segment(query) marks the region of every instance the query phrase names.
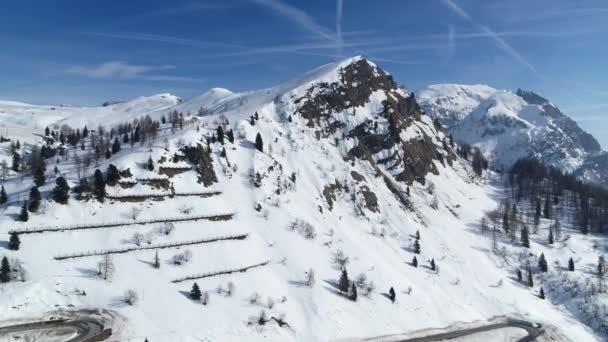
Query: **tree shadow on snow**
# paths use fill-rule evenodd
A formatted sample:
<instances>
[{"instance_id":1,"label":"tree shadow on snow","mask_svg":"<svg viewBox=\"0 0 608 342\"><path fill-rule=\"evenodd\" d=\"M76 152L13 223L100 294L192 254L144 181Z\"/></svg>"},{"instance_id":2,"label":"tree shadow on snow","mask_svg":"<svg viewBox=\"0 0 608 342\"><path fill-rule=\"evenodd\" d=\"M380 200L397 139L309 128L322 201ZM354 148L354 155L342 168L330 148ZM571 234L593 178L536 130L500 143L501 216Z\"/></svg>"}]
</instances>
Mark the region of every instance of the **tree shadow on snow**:
<instances>
[{"instance_id":1,"label":"tree shadow on snow","mask_svg":"<svg viewBox=\"0 0 608 342\"><path fill-rule=\"evenodd\" d=\"M76 267L75 269L82 274L83 277L98 277L98 273L97 269L91 268Z\"/></svg>"},{"instance_id":2,"label":"tree shadow on snow","mask_svg":"<svg viewBox=\"0 0 608 342\"><path fill-rule=\"evenodd\" d=\"M190 291L181 290L177 292L179 292L179 293L191 301L193 301L191 297Z\"/></svg>"},{"instance_id":3,"label":"tree shadow on snow","mask_svg":"<svg viewBox=\"0 0 608 342\"><path fill-rule=\"evenodd\" d=\"M296 287L307 287L307 283L304 281L293 280L289 280L288 283L288 284L292 285Z\"/></svg>"},{"instance_id":4,"label":"tree shadow on snow","mask_svg":"<svg viewBox=\"0 0 608 342\"><path fill-rule=\"evenodd\" d=\"M328 286L324 286L324 288L328 290L330 292L338 296L343 298L348 299L348 297L346 294L339 290L338 283L332 280L324 280L324 281Z\"/></svg>"},{"instance_id":5,"label":"tree shadow on snow","mask_svg":"<svg viewBox=\"0 0 608 342\"><path fill-rule=\"evenodd\" d=\"M253 142L245 140L240 140L239 143L240 146L244 148L250 149L254 149L255 148L255 144Z\"/></svg>"},{"instance_id":6,"label":"tree shadow on snow","mask_svg":"<svg viewBox=\"0 0 608 342\"><path fill-rule=\"evenodd\" d=\"M410 253L414 253L414 249L413 246L401 246L401 249L406 252Z\"/></svg>"},{"instance_id":7,"label":"tree shadow on snow","mask_svg":"<svg viewBox=\"0 0 608 342\"><path fill-rule=\"evenodd\" d=\"M154 266L154 262L152 261L141 259L137 259L138 261L148 265L152 267Z\"/></svg>"}]
</instances>

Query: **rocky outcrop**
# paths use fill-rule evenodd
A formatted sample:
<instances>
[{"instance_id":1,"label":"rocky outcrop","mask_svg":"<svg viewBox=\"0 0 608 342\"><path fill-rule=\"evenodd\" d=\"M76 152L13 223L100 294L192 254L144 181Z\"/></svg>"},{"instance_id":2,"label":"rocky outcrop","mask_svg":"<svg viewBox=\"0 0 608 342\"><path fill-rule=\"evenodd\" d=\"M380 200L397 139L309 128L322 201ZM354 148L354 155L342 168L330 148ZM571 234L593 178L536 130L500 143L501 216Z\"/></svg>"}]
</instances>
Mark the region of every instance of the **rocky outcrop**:
<instances>
[{"instance_id":1,"label":"rocky outcrop","mask_svg":"<svg viewBox=\"0 0 608 342\"><path fill-rule=\"evenodd\" d=\"M341 129L343 137L354 140L356 145L348 151L348 158L368 161L373 165L381 165L400 181L410 184L416 181L424 184L427 173L439 174L434 162L443 158L433 142L434 137L427 134L430 130L418 130L418 138L404 141L400 135L414 124L429 125L421 120L425 114L417 102L413 94L408 95L401 90L391 76L365 59L359 59L339 69L339 81L331 83L319 83L310 87L302 97L293 102L298 106L293 115L299 115L306 120L306 126L316 129L317 137L326 137L335 136ZM336 113L356 113L357 108L362 107L369 103L373 94L379 92L385 95L375 119L369 119L348 130L344 129L353 126L340 120ZM447 148L446 158L451 165L454 154ZM378 120L389 124L379 127Z\"/></svg>"}]
</instances>

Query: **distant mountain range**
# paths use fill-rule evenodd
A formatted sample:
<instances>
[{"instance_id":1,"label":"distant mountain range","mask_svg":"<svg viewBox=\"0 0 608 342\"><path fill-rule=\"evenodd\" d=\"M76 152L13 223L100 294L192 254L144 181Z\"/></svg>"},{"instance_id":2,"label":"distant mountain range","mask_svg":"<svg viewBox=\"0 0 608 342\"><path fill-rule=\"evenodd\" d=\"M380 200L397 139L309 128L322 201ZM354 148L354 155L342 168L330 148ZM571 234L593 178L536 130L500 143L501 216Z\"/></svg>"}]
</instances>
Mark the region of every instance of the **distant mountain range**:
<instances>
[{"instance_id":1,"label":"distant mountain range","mask_svg":"<svg viewBox=\"0 0 608 342\"><path fill-rule=\"evenodd\" d=\"M483 149L496 168L507 168L518 159L525 157L533 157L542 160L547 164L577 175L585 181L608 185L608 154L593 136L579 127L577 123L562 112L548 100L533 92L520 89L516 91L498 90L485 85L438 84L419 90L416 94L417 99L428 114L445 125L456 141L477 146Z\"/></svg>"}]
</instances>

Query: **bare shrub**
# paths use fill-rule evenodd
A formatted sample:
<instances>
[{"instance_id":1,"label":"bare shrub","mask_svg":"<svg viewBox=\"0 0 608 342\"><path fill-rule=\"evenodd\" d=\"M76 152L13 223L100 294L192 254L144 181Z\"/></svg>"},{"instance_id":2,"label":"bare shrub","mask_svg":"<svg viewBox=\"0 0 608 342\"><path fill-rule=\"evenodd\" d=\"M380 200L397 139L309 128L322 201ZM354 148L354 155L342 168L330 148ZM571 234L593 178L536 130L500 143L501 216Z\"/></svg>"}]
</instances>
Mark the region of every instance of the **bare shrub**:
<instances>
[{"instance_id":1,"label":"bare shrub","mask_svg":"<svg viewBox=\"0 0 608 342\"><path fill-rule=\"evenodd\" d=\"M314 287L316 279L315 278L315 273L313 269L311 268L305 275L305 282L306 286L310 287Z\"/></svg>"},{"instance_id":2,"label":"bare shrub","mask_svg":"<svg viewBox=\"0 0 608 342\"><path fill-rule=\"evenodd\" d=\"M115 267L111 257L109 254L105 254L102 259L97 265L97 269L98 275L104 279L105 280L110 280L115 270Z\"/></svg>"},{"instance_id":3,"label":"bare shrub","mask_svg":"<svg viewBox=\"0 0 608 342\"><path fill-rule=\"evenodd\" d=\"M234 294L235 288L235 286L233 282L228 282L226 292L227 296L230 297Z\"/></svg>"},{"instance_id":4,"label":"bare shrub","mask_svg":"<svg viewBox=\"0 0 608 342\"><path fill-rule=\"evenodd\" d=\"M144 235L142 233L138 232L137 232L133 234L131 238L131 242L137 246L140 246L144 239Z\"/></svg>"},{"instance_id":5,"label":"bare shrub","mask_svg":"<svg viewBox=\"0 0 608 342\"><path fill-rule=\"evenodd\" d=\"M258 304L260 297L259 293L255 292L250 296L249 300L250 304Z\"/></svg>"},{"instance_id":6,"label":"bare shrub","mask_svg":"<svg viewBox=\"0 0 608 342\"><path fill-rule=\"evenodd\" d=\"M317 234L316 235L316 230L313 225L306 221L301 219L296 219L288 225L287 229L290 231L296 231L300 233L304 238L312 240L316 238Z\"/></svg>"},{"instance_id":7,"label":"bare shrub","mask_svg":"<svg viewBox=\"0 0 608 342\"><path fill-rule=\"evenodd\" d=\"M332 260L332 262L336 268L340 269L344 269L349 262L349 257L346 256L342 250L338 249L334 254Z\"/></svg>"},{"instance_id":8,"label":"bare shrub","mask_svg":"<svg viewBox=\"0 0 608 342\"><path fill-rule=\"evenodd\" d=\"M181 265L185 264L190 261L192 257L192 253L188 250L184 251L184 252L176 254L172 257L172 263L175 265Z\"/></svg>"},{"instance_id":9,"label":"bare shrub","mask_svg":"<svg viewBox=\"0 0 608 342\"><path fill-rule=\"evenodd\" d=\"M167 222L158 227L159 233L160 233L164 235L169 235L173 232L175 228L173 223L169 222Z\"/></svg>"},{"instance_id":10,"label":"bare shrub","mask_svg":"<svg viewBox=\"0 0 608 342\"><path fill-rule=\"evenodd\" d=\"M131 289L129 290L127 290L121 299L122 302L126 304L131 306L136 305L139 299L138 293Z\"/></svg>"},{"instance_id":11,"label":"bare shrub","mask_svg":"<svg viewBox=\"0 0 608 342\"><path fill-rule=\"evenodd\" d=\"M149 244L148 245L152 244L152 243L156 237L156 234L152 231L150 231L145 234L144 239L145 243Z\"/></svg>"},{"instance_id":12,"label":"bare shrub","mask_svg":"<svg viewBox=\"0 0 608 342\"><path fill-rule=\"evenodd\" d=\"M201 302L203 305L207 305L209 302L209 300L210 296L208 291L205 291L201 293Z\"/></svg>"}]
</instances>

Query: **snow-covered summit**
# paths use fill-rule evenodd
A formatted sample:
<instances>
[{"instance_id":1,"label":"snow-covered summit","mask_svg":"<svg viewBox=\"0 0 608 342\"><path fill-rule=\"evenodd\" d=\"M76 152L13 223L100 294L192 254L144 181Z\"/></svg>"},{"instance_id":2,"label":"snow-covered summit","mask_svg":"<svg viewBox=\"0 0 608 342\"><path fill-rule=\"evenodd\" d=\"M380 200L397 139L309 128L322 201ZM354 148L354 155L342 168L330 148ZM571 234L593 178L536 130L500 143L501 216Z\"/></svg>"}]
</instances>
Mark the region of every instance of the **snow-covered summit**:
<instances>
[{"instance_id":1,"label":"snow-covered summit","mask_svg":"<svg viewBox=\"0 0 608 342\"><path fill-rule=\"evenodd\" d=\"M568 172L575 172L588 181L606 183L608 178L602 169L594 166L588 160L596 159L604 153L596 139L586 132L548 100L533 92L519 89L515 92L507 90L499 90L483 85L470 85L443 84L430 86L417 92L417 98L427 113L442 122L458 141L482 147L497 168L508 167L518 159L531 156L542 159L546 163Z\"/></svg>"}]
</instances>

